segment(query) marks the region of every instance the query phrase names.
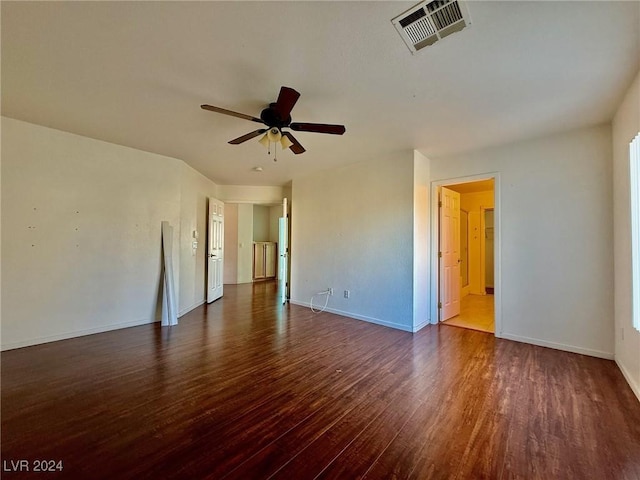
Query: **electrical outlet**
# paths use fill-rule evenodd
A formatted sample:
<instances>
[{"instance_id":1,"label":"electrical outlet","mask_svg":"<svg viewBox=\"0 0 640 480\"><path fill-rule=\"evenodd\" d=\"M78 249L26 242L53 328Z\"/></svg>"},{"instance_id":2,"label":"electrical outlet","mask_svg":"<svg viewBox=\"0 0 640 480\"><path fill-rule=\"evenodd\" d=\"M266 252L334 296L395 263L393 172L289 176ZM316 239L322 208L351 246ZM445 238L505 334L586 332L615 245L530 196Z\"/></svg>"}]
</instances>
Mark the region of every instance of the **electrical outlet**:
<instances>
[{"instance_id":1,"label":"electrical outlet","mask_svg":"<svg viewBox=\"0 0 640 480\"><path fill-rule=\"evenodd\" d=\"M334 295L334 289L332 288L328 288L329 295L332 296Z\"/></svg>"},{"instance_id":2,"label":"electrical outlet","mask_svg":"<svg viewBox=\"0 0 640 480\"><path fill-rule=\"evenodd\" d=\"M344 290L344 298L346 298L346 299L350 298L350 291L348 290Z\"/></svg>"}]
</instances>

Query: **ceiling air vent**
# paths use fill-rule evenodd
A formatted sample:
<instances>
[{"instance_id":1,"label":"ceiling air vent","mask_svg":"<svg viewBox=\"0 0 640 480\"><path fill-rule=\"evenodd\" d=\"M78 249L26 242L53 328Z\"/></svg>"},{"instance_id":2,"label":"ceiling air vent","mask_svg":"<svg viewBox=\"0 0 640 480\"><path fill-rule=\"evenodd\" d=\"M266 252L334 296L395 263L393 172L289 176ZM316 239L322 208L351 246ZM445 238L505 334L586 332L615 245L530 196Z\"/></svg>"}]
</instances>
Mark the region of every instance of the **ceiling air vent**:
<instances>
[{"instance_id":1,"label":"ceiling air vent","mask_svg":"<svg viewBox=\"0 0 640 480\"><path fill-rule=\"evenodd\" d=\"M461 30L471 23L468 11L464 2L457 0L434 0L430 1L423 1L392 20L394 25L412 53L416 52L451 34Z\"/></svg>"}]
</instances>

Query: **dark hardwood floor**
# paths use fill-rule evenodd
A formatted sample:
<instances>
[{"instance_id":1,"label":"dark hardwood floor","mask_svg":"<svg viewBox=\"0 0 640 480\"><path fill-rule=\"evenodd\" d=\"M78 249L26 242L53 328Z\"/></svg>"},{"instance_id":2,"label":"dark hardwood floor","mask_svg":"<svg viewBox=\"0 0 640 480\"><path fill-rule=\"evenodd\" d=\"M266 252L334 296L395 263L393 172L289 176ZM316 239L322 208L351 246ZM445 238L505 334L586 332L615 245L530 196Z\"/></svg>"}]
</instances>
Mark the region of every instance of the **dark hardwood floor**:
<instances>
[{"instance_id":1,"label":"dark hardwood floor","mask_svg":"<svg viewBox=\"0 0 640 480\"><path fill-rule=\"evenodd\" d=\"M2 353L2 442L3 478L153 479L315 479L640 479L640 405L613 362L494 338L491 334L447 326L429 326L414 335L326 313L314 314L302 306L277 306L274 283L225 287L225 296L213 304L193 310L170 329L148 325L10 351ZM63 472L33 473L34 460L62 460ZM30 472L14 472L18 460L28 460Z\"/></svg>"}]
</instances>

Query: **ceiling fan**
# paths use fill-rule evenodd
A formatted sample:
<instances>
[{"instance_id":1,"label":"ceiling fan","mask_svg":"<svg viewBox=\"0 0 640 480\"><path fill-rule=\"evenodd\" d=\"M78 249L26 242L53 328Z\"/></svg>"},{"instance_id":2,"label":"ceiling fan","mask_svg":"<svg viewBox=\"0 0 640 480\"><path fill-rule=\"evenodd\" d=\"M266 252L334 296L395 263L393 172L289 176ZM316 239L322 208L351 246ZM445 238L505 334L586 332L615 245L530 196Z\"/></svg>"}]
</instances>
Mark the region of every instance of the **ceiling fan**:
<instances>
[{"instance_id":1,"label":"ceiling fan","mask_svg":"<svg viewBox=\"0 0 640 480\"><path fill-rule=\"evenodd\" d=\"M258 136L264 134L260 142L266 145L273 143L280 142L283 149L290 148L294 154L300 154L306 151L290 132L282 130L287 127L294 131L342 135L347 129L342 125L291 122L291 111L301 95L293 88L282 86L277 101L269 104L267 108L263 109L259 118L218 107L204 104L201 108L207 110L248 120L266 125L269 128L261 128L227 142L235 145L240 144Z\"/></svg>"}]
</instances>

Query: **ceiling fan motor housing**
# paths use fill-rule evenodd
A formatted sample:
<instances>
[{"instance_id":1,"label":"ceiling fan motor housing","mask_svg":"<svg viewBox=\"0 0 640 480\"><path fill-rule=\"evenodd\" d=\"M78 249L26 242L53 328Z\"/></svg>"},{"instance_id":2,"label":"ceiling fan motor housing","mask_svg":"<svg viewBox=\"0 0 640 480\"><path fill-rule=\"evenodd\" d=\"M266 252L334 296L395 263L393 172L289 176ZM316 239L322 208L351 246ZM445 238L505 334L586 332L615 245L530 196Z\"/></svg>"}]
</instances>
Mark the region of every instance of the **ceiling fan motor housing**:
<instances>
[{"instance_id":1,"label":"ceiling fan motor housing","mask_svg":"<svg viewBox=\"0 0 640 480\"><path fill-rule=\"evenodd\" d=\"M260 117L265 124L270 127L282 128L288 126L291 122L291 116L287 114L287 117L283 119L280 115L276 108L276 103L271 103L268 108L266 108L261 112Z\"/></svg>"}]
</instances>

